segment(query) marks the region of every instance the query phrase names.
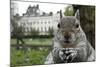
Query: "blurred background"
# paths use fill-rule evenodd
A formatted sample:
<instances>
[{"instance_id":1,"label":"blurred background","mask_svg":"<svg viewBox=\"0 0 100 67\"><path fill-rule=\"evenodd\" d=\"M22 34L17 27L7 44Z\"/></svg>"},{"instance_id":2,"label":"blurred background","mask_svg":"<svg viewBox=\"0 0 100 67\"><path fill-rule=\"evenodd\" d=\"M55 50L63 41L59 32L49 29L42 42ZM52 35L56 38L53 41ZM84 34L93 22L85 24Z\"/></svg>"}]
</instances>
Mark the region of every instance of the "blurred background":
<instances>
[{"instance_id":1,"label":"blurred background","mask_svg":"<svg viewBox=\"0 0 100 67\"><path fill-rule=\"evenodd\" d=\"M52 49L52 40L54 36L53 33L54 31L57 27L58 22L60 21L60 17L63 16L74 16L75 13L77 9L79 9L80 15L80 17L81 25L83 29L86 34L87 38L95 50L95 6L83 5L77 5L71 4L73 5L65 4L50 3L34 2L28 2L27 0L25 1L15 0L11 0L11 8L10 6L11 14L11 22L10 26L11 38L11 56L10 54L11 60L11 64L9 64L13 67L17 66L30 65L37 65L44 64L44 62L47 56Z\"/></svg>"}]
</instances>

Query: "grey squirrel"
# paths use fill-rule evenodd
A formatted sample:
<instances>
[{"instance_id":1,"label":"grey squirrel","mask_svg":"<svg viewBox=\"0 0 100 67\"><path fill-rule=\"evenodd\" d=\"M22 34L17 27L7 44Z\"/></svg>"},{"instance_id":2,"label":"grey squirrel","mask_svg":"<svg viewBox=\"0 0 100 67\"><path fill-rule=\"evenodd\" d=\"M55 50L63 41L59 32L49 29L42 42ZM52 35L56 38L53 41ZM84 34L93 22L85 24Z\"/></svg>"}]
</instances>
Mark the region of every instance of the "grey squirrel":
<instances>
[{"instance_id":1,"label":"grey squirrel","mask_svg":"<svg viewBox=\"0 0 100 67\"><path fill-rule=\"evenodd\" d=\"M46 59L45 64L50 64L61 63L65 63L80 62L88 62L95 61L95 51L91 45L88 41L85 34L80 25L80 21L79 10L77 10L75 14L75 16L67 16L62 18L58 24L58 28L55 34L55 36L53 42L53 49L49 54Z\"/></svg>"}]
</instances>

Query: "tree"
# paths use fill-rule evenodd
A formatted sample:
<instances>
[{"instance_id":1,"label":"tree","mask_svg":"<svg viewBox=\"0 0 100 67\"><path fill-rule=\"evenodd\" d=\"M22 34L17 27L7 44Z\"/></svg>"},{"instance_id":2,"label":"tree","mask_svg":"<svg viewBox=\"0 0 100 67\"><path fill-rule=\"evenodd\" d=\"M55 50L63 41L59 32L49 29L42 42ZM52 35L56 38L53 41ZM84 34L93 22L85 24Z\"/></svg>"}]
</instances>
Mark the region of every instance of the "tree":
<instances>
[{"instance_id":1,"label":"tree","mask_svg":"<svg viewBox=\"0 0 100 67\"><path fill-rule=\"evenodd\" d=\"M11 36L12 36L16 38L17 38L17 43L18 45L20 40L24 45L24 41L22 39L24 34L23 30L24 32L24 28L25 27L21 26L18 25L18 21L19 17L17 16L18 17L14 16L16 17L11 17L11 27L12 25L11 29L12 27Z\"/></svg>"},{"instance_id":2,"label":"tree","mask_svg":"<svg viewBox=\"0 0 100 67\"><path fill-rule=\"evenodd\" d=\"M87 6L83 5L85 6L81 5L73 5L74 11L74 15L78 8L80 15L80 21L82 28L86 34L87 38L94 48L95 48L95 6Z\"/></svg>"},{"instance_id":3,"label":"tree","mask_svg":"<svg viewBox=\"0 0 100 67\"><path fill-rule=\"evenodd\" d=\"M13 29L12 32L14 36L23 36L24 32L24 27L20 25L19 27L18 22L20 19L20 17L17 13L16 16L12 17L11 20L11 24Z\"/></svg>"},{"instance_id":4,"label":"tree","mask_svg":"<svg viewBox=\"0 0 100 67\"><path fill-rule=\"evenodd\" d=\"M64 13L65 16L73 16L74 10L73 12L73 7L71 6L67 6Z\"/></svg>"}]
</instances>

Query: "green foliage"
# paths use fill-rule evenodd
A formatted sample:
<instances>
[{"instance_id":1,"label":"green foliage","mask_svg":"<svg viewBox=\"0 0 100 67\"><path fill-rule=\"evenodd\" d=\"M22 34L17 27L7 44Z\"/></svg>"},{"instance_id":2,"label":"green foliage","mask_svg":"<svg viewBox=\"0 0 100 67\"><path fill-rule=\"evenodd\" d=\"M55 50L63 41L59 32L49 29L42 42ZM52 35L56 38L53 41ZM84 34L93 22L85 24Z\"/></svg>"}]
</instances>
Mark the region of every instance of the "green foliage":
<instances>
[{"instance_id":1,"label":"green foliage","mask_svg":"<svg viewBox=\"0 0 100 67\"><path fill-rule=\"evenodd\" d=\"M32 35L39 35L39 31L34 29L32 29L30 33Z\"/></svg>"},{"instance_id":2,"label":"green foliage","mask_svg":"<svg viewBox=\"0 0 100 67\"><path fill-rule=\"evenodd\" d=\"M67 6L64 13L65 16L73 16L74 13L73 8L72 6Z\"/></svg>"},{"instance_id":3,"label":"green foliage","mask_svg":"<svg viewBox=\"0 0 100 67\"><path fill-rule=\"evenodd\" d=\"M24 35L24 27L20 25L19 27L18 22L18 18L17 17L13 17L12 19L11 17L11 24L13 29L12 30L12 35L15 36L19 36L19 37Z\"/></svg>"},{"instance_id":4,"label":"green foliage","mask_svg":"<svg viewBox=\"0 0 100 67\"><path fill-rule=\"evenodd\" d=\"M54 31L53 28L49 28L48 32L50 36L52 36Z\"/></svg>"}]
</instances>

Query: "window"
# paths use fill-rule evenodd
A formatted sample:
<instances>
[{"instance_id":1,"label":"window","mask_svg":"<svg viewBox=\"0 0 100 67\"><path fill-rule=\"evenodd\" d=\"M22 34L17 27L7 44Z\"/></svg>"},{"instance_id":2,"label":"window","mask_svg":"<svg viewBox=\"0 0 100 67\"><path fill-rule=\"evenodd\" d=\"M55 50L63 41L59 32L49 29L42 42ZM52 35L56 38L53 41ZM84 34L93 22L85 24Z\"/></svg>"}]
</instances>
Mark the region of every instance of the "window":
<instances>
[{"instance_id":1,"label":"window","mask_svg":"<svg viewBox=\"0 0 100 67\"><path fill-rule=\"evenodd\" d=\"M30 32L30 27L28 27L28 32Z\"/></svg>"},{"instance_id":2,"label":"window","mask_svg":"<svg viewBox=\"0 0 100 67\"><path fill-rule=\"evenodd\" d=\"M46 20L45 23L46 25Z\"/></svg>"},{"instance_id":3,"label":"window","mask_svg":"<svg viewBox=\"0 0 100 67\"><path fill-rule=\"evenodd\" d=\"M39 31L39 27L37 27L37 31Z\"/></svg>"},{"instance_id":4,"label":"window","mask_svg":"<svg viewBox=\"0 0 100 67\"><path fill-rule=\"evenodd\" d=\"M43 32L43 27L41 27L41 32Z\"/></svg>"},{"instance_id":5,"label":"window","mask_svg":"<svg viewBox=\"0 0 100 67\"><path fill-rule=\"evenodd\" d=\"M23 26L25 26L25 22L24 21Z\"/></svg>"},{"instance_id":6,"label":"window","mask_svg":"<svg viewBox=\"0 0 100 67\"><path fill-rule=\"evenodd\" d=\"M21 26L23 26L23 23L21 23Z\"/></svg>"},{"instance_id":7,"label":"window","mask_svg":"<svg viewBox=\"0 0 100 67\"><path fill-rule=\"evenodd\" d=\"M27 26L25 30L26 30L27 33L28 31L28 27Z\"/></svg>"},{"instance_id":8,"label":"window","mask_svg":"<svg viewBox=\"0 0 100 67\"><path fill-rule=\"evenodd\" d=\"M32 27L30 27L30 31L32 31Z\"/></svg>"},{"instance_id":9,"label":"window","mask_svg":"<svg viewBox=\"0 0 100 67\"><path fill-rule=\"evenodd\" d=\"M32 25L32 22L30 22L30 25Z\"/></svg>"},{"instance_id":10,"label":"window","mask_svg":"<svg viewBox=\"0 0 100 67\"><path fill-rule=\"evenodd\" d=\"M37 23L38 24L39 24L38 20Z\"/></svg>"},{"instance_id":11,"label":"window","mask_svg":"<svg viewBox=\"0 0 100 67\"><path fill-rule=\"evenodd\" d=\"M50 21L48 21L48 24L50 24Z\"/></svg>"},{"instance_id":12,"label":"window","mask_svg":"<svg viewBox=\"0 0 100 67\"><path fill-rule=\"evenodd\" d=\"M45 26L45 32L47 32L47 28Z\"/></svg>"},{"instance_id":13,"label":"window","mask_svg":"<svg viewBox=\"0 0 100 67\"><path fill-rule=\"evenodd\" d=\"M24 22L25 26L27 25L26 21L25 24Z\"/></svg>"},{"instance_id":14,"label":"window","mask_svg":"<svg viewBox=\"0 0 100 67\"><path fill-rule=\"evenodd\" d=\"M28 21L26 24L28 25Z\"/></svg>"},{"instance_id":15,"label":"window","mask_svg":"<svg viewBox=\"0 0 100 67\"><path fill-rule=\"evenodd\" d=\"M41 23L42 24L43 24L42 20Z\"/></svg>"},{"instance_id":16,"label":"window","mask_svg":"<svg viewBox=\"0 0 100 67\"><path fill-rule=\"evenodd\" d=\"M32 23L35 24L35 22Z\"/></svg>"}]
</instances>

